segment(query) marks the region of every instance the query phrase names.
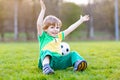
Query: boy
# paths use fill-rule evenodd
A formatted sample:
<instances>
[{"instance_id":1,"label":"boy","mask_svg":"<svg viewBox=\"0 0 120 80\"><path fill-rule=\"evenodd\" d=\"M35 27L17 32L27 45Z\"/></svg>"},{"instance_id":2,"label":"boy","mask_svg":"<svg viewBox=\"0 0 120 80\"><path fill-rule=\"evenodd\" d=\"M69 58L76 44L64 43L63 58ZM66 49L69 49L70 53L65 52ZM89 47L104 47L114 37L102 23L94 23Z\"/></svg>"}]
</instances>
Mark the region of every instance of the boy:
<instances>
[{"instance_id":1,"label":"boy","mask_svg":"<svg viewBox=\"0 0 120 80\"><path fill-rule=\"evenodd\" d=\"M84 59L84 58L80 56L77 52L73 51L71 52L67 55L61 55L61 51L60 44L63 39L64 41L64 38L74 30L82 23L89 20L89 16L88 15L82 16L81 15L80 19L70 26L65 30L61 32L60 33L60 29L62 25L62 24L61 20L56 17L52 15L49 15L45 17L45 19L43 19L44 17L46 8L44 3L43 0L40 0L41 10L41 11L38 17L37 23L38 39L40 46L40 55L38 67L42 69L44 74L53 74L54 72L54 70L63 69L65 69L69 67L73 66L75 72L76 71L82 71L86 69L87 67L87 63Z\"/></svg>"}]
</instances>

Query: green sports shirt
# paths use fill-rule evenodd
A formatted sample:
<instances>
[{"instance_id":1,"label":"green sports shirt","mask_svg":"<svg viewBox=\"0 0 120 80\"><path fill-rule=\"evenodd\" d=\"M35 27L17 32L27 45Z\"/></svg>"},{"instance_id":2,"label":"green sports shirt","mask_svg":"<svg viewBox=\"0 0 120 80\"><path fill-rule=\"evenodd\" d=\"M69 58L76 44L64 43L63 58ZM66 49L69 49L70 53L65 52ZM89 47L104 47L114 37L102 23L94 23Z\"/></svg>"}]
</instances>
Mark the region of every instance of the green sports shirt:
<instances>
[{"instance_id":1,"label":"green sports shirt","mask_svg":"<svg viewBox=\"0 0 120 80\"><path fill-rule=\"evenodd\" d=\"M57 33L59 34L55 37L51 36L48 34L46 33L48 32L43 32L41 36L39 35L38 34L38 38L40 49L40 56L42 56L42 53L47 50L53 52L57 54L57 53L60 54L61 54L61 49L60 44L63 39L64 41L64 32Z\"/></svg>"}]
</instances>

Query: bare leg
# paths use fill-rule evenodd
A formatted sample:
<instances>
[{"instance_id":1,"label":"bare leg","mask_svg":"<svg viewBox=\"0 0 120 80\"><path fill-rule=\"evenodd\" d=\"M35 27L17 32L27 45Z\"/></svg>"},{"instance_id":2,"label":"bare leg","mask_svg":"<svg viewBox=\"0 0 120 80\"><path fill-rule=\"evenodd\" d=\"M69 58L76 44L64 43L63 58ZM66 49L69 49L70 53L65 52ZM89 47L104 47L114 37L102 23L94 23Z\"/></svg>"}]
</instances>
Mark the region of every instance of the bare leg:
<instances>
[{"instance_id":1,"label":"bare leg","mask_svg":"<svg viewBox=\"0 0 120 80\"><path fill-rule=\"evenodd\" d=\"M46 56L43 61L42 63L43 67L43 73L46 74L53 74L54 72L54 70L50 67L49 62L50 64L50 56Z\"/></svg>"},{"instance_id":2,"label":"bare leg","mask_svg":"<svg viewBox=\"0 0 120 80\"><path fill-rule=\"evenodd\" d=\"M43 67L45 64L49 64L50 62L50 56L46 56L43 61L42 63Z\"/></svg>"}]
</instances>

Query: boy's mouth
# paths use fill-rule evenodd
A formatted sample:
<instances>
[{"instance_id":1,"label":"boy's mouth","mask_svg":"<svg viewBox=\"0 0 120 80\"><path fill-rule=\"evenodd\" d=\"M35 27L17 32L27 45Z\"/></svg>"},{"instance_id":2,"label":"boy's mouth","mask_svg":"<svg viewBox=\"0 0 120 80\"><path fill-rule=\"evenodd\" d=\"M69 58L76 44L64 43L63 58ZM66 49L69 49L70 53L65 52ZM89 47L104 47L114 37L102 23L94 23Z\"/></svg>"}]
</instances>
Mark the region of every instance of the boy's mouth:
<instances>
[{"instance_id":1,"label":"boy's mouth","mask_svg":"<svg viewBox=\"0 0 120 80\"><path fill-rule=\"evenodd\" d=\"M52 34L59 34L57 32L53 32Z\"/></svg>"}]
</instances>

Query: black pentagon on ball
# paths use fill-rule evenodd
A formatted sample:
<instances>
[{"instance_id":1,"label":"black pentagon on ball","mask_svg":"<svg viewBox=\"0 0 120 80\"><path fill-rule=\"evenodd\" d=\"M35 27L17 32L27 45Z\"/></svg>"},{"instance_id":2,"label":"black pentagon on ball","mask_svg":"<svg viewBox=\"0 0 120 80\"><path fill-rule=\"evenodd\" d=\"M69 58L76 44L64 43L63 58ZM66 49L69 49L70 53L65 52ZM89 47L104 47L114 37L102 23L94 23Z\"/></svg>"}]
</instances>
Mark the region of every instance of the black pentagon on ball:
<instances>
[{"instance_id":1,"label":"black pentagon on ball","mask_svg":"<svg viewBox=\"0 0 120 80\"><path fill-rule=\"evenodd\" d=\"M68 52L69 50L67 47L66 51Z\"/></svg>"},{"instance_id":2,"label":"black pentagon on ball","mask_svg":"<svg viewBox=\"0 0 120 80\"><path fill-rule=\"evenodd\" d=\"M63 45L61 45L61 48L63 48Z\"/></svg>"}]
</instances>

